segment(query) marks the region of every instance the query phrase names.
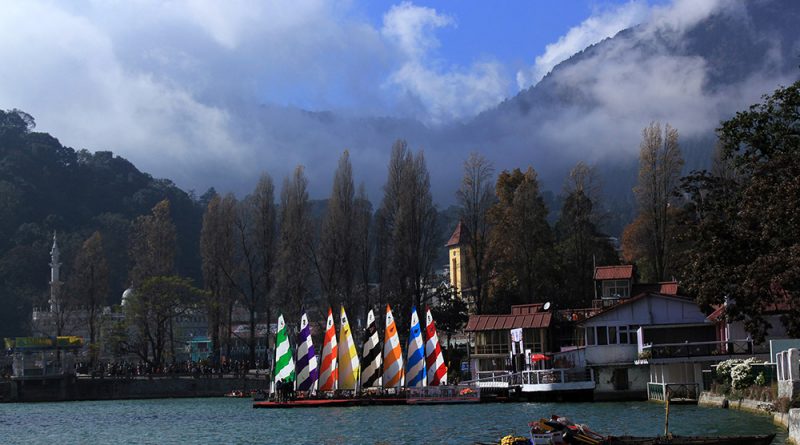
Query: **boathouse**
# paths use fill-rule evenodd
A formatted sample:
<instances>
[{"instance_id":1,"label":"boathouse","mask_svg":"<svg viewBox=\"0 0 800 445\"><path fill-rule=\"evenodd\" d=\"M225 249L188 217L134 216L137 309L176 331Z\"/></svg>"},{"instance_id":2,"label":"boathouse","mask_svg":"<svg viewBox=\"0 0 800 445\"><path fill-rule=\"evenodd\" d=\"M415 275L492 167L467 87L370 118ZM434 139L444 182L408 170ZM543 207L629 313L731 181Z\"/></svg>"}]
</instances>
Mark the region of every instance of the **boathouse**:
<instances>
[{"instance_id":1,"label":"boathouse","mask_svg":"<svg viewBox=\"0 0 800 445\"><path fill-rule=\"evenodd\" d=\"M470 367L473 378L480 378L516 370L512 358L512 352L535 354L551 354L548 332L552 321L552 312L543 310L543 304L535 304L515 305L511 307L511 314L489 315L474 315L470 316L465 330L473 336L473 345L470 356ZM523 346L522 351L513 351L511 329L521 329Z\"/></svg>"},{"instance_id":2,"label":"boathouse","mask_svg":"<svg viewBox=\"0 0 800 445\"><path fill-rule=\"evenodd\" d=\"M701 384L703 363L688 362L681 357L665 356L674 346L706 342L713 343L715 339L714 328L695 302L685 297L652 292L645 292L624 300L595 314L579 324L584 331L586 365L594 370L596 382L595 399L602 400L658 398L657 393L668 384L680 384L691 389L689 396L696 397Z\"/></svg>"}]
</instances>

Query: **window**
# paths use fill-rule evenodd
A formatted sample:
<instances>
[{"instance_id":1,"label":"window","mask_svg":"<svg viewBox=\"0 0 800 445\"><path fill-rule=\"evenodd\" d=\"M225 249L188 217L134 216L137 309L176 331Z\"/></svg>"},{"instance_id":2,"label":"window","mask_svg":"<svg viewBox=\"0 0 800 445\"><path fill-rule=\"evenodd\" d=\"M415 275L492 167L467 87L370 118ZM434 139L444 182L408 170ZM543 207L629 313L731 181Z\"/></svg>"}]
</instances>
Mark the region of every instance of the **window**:
<instances>
[{"instance_id":1,"label":"window","mask_svg":"<svg viewBox=\"0 0 800 445\"><path fill-rule=\"evenodd\" d=\"M592 345L596 345L595 328L593 327L587 327L586 330L586 345L588 346Z\"/></svg>"},{"instance_id":2,"label":"window","mask_svg":"<svg viewBox=\"0 0 800 445\"><path fill-rule=\"evenodd\" d=\"M618 328L619 334L619 343L622 344L628 344L629 342L628 326L621 326Z\"/></svg>"},{"instance_id":3,"label":"window","mask_svg":"<svg viewBox=\"0 0 800 445\"><path fill-rule=\"evenodd\" d=\"M607 280L602 282L603 292L602 296L605 298L628 298L630 295L630 286L628 280Z\"/></svg>"},{"instance_id":4,"label":"window","mask_svg":"<svg viewBox=\"0 0 800 445\"><path fill-rule=\"evenodd\" d=\"M630 344L638 344L638 336L637 332L639 328L639 326L635 326L633 325L628 327L629 341Z\"/></svg>"},{"instance_id":5,"label":"window","mask_svg":"<svg viewBox=\"0 0 800 445\"><path fill-rule=\"evenodd\" d=\"M608 330L606 326L601 326L596 328L597 330L597 344L600 345L607 345L608 343Z\"/></svg>"},{"instance_id":6,"label":"window","mask_svg":"<svg viewBox=\"0 0 800 445\"><path fill-rule=\"evenodd\" d=\"M539 329L524 329L523 332L523 340L524 348L529 349L535 353L539 353L544 352L542 342L542 337L541 333Z\"/></svg>"},{"instance_id":7,"label":"window","mask_svg":"<svg viewBox=\"0 0 800 445\"><path fill-rule=\"evenodd\" d=\"M617 334L617 327L615 326L611 326L609 327L608 328L608 334L609 344L616 344L618 343Z\"/></svg>"},{"instance_id":8,"label":"window","mask_svg":"<svg viewBox=\"0 0 800 445\"><path fill-rule=\"evenodd\" d=\"M486 331L480 332L476 335L475 348L477 354L507 354L509 350L510 337L508 331L505 330L501 331Z\"/></svg>"}]
</instances>

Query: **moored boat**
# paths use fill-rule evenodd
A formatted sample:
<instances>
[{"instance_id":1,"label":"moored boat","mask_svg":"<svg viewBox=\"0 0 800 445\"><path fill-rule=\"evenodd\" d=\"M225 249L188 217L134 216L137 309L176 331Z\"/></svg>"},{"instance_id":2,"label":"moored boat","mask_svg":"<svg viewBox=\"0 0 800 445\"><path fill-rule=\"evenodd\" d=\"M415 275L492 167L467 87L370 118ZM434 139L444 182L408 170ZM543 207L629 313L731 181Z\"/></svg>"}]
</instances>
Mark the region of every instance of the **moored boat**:
<instances>
[{"instance_id":1,"label":"moored boat","mask_svg":"<svg viewBox=\"0 0 800 445\"><path fill-rule=\"evenodd\" d=\"M578 444L585 445L770 445L776 434L735 436L682 436L669 434L665 436L642 437L634 436L605 436L595 432L584 425L574 423L563 417L553 415L551 419L543 419L529 424L531 427L530 438L519 436L507 436L501 439L500 444L506 444L521 445L525 444L540 445Z\"/></svg>"}]
</instances>

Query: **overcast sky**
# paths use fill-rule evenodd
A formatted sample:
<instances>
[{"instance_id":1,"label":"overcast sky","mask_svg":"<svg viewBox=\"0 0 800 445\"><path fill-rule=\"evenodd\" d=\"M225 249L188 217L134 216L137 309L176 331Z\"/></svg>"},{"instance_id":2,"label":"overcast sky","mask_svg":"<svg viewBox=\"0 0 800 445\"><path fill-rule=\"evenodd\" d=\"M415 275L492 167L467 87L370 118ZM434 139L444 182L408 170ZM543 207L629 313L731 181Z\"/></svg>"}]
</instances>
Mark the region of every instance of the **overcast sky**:
<instances>
[{"instance_id":1,"label":"overcast sky","mask_svg":"<svg viewBox=\"0 0 800 445\"><path fill-rule=\"evenodd\" d=\"M478 1L250 1L24 1L0 0L0 109L19 108L35 116L38 130L49 132L71 147L114 151L155 176L173 178L180 186L201 192L209 186L237 188L243 186L229 177L245 178L254 184L259 171L267 170L279 181L297 162L332 173L338 153L316 153L311 142L295 147L273 134L293 124L283 122L282 113L294 110L331 111L343 116L387 116L417 120L430 129L464 121L535 84L559 62L625 28L656 18L673 20L676 27L703 17L718 6L716 1L612 1L596 0ZM376 152L354 151L355 175L365 177L372 171L384 171L389 145ZM253 131L247 110L270 110L266 133ZM330 176L310 177L314 199L324 197Z\"/></svg>"}]
</instances>

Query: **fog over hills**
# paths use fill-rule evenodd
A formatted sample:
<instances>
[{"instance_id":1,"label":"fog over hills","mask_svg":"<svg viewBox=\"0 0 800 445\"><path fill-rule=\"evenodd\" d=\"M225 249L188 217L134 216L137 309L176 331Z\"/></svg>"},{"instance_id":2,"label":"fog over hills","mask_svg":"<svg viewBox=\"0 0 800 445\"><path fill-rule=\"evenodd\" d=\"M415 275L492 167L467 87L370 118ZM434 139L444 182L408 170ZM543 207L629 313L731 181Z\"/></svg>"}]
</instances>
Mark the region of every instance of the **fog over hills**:
<instances>
[{"instance_id":1,"label":"fog over hills","mask_svg":"<svg viewBox=\"0 0 800 445\"><path fill-rule=\"evenodd\" d=\"M495 163L497 170L532 166L538 171L546 189L559 193L565 173L579 160L598 165L611 209L625 201L630 209L630 189L635 179L641 129L654 120L669 123L679 130L688 169L706 167L714 141L714 130L721 120L759 100L760 96L792 81L800 75L800 36L795 29L800 20L800 3L786 1L756 1L718 5L657 11L647 22L591 46L556 66L541 82L468 121L439 125L426 125L415 120L386 117L362 117L333 112L309 112L292 108L271 106L231 108L239 128L237 136L254 148L227 172L212 164L189 174L204 177L213 174L216 188L246 191L255 180L257 170L235 173L243 165L276 166L275 173L297 163L307 165L313 196L326 196L334 164L343 149L350 149L357 177L366 181L372 200L379 201L390 147L397 138L405 138L413 148L425 150L435 196L442 206L452 203L461 173L461 163L470 151L479 151Z\"/></svg>"}]
</instances>

